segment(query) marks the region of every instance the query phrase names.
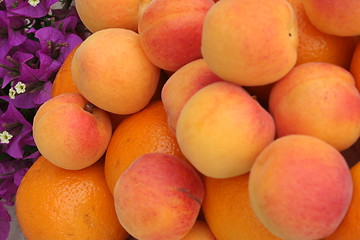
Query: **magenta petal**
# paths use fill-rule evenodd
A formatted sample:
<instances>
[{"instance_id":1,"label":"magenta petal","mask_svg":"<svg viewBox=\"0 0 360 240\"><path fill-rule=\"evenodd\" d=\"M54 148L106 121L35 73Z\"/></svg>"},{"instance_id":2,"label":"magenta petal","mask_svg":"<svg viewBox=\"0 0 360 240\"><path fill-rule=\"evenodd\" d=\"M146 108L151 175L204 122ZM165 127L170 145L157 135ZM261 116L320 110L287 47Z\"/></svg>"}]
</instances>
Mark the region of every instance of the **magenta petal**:
<instances>
[{"instance_id":1,"label":"magenta petal","mask_svg":"<svg viewBox=\"0 0 360 240\"><path fill-rule=\"evenodd\" d=\"M41 28L35 32L35 37L39 39L41 46L42 50L47 50L47 43L48 41L52 41L55 43L63 42L65 41L65 37L63 33L59 30L55 28L51 27L43 27L45 28Z\"/></svg>"},{"instance_id":2,"label":"magenta petal","mask_svg":"<svg viewBox=\"0 0 360 240\"><path fill-rule=\"evenodd\" d=\"M8 74L8 70L4 68L0 68L0 79L1 77L3 78L3 82L1 88L3 88L11 82L17 79L21 81L21 77L24 77L24 75L27 75L22 73L23 68L25 67L25 71L28 66L24 63L34 57L32 54L20 52L21 51L17 51L11 56L13 60L17 62L20 66L19 73L20 71L20 76L13 76ZM0 63L7 66L12 67L13 67L13 64L8 60L4 58L5 59L0 59ZM23 81L24 83L29 82L27 81Z\"/></svg>"},{"instance_id":3,"label":"magenta petal","mask_svg":"<svg viewBox=\"0 0 360 240\"><path fill-rule=\"evenodd\" d=\"M33 55L35 55L36 51L40 49L40 43L36 41L31 39L27 39L24 43L17 47L18 51L20 51L32 54Z\"/></svg>"},{"instance_id":4,"label":"magenta petal","mask_svg":"<svg viewBox=\"0 0 360 240\"><path fill-rule=\"evenodd\" d=\"M51 71L42 70L35 68L35 69L30 67L26 65L23 65L22 68L21 77L20 75L19 81L23 81L21 82L27 83L39 81L48 81L53 72Z\"/></svg>"},{"instance_id":5,"label":"magenta petal","mask_svg":"<svg viewBox=\"0 0 360 240\"><path fill-rule=\"evenodd\" d=\"M77 24L78 24L79 20L80 19L76 16L69 16L65 18L57 22L56 21L55 27L59 29L64 33L70 32L74 32ZM61 26L61 30L60 28Z\"/></svg>"},{"instance_id":6,"label":"magenta petal","mask_svg":"<svg viewBox=\"0 0 360 240\"><path fill-rule=\"evenodd\" d=\"M13 13L15 13L22 16L25 16L33 18L39 18L45 16L49 11L51 6L57 2L59 1L57 0L41 0L39 4L35 7L31 6L27 1L22 0L18 0L19 3L17 7L10 10ZM9 9L12 7L8 8Z\"/></svg>"},{"instance_id":7,"label":"magenta petal","mask_svg":"<svg viewBox=\"0 0 360 240\"><path fill-rule=\"evenodd\" d=\"M7 96L0 96L0 99L7 101L15 106L15 107L25 109L29 109L38 107L45 102L51 98L51 93L52 85L51 81L46 81L48 82L44 82L43 86L35 90L30 92L26 92L22 94L16 95L15 99L11 99Z\"/></svg>"},{"instance_id":8,"label":"magenta petal","mask_svg":"<svg viewBox=\"0 0 360 240\"><path fill-rule=\"evenodd\" d=\"M14 197L18 188L18 186L14 184L13 180L13 176L6 178L0 182L0 196L2 196L2 200L8 205L13 205L14 201Z\"/></svg>"},{"instance_id":9,"label":"magenta petal","mask_svg":"<svg viewBox=\"0 0 360 240\"><path fill-rule=\"evenodd\" d=\"M19 31L13 32L15 31L8 31L8 40L11 46L18 46L25 42L27 38L27 37L20 32Z\"/></svg>"},{"instance_id":10,"label":"magenta petal","mask_svg":"<svg viewBox=\"0 0 360 240\"><path fill-rule=\"evenodd\" d=\"M14 164L12 163L18 161L16 160L12 161L1 161L0 164L0 178L1 180L7 178L16 172L17 166L18 168L17 164Z\"/></svg>"},{"instance_id":11,"label":"magenta petal","mask_svg":"<svg viewBox=\"0 0 360 240\"><path fill-rule=\"evenodd\" d=\"M66 41L69 45L70 46L61 49L61 53L58 60L62 62L64 62L67 56L72 50L73 49L79 45L79 44L83 42L83 41L78 35L74 34L70 34L66 36Z\"/></svg>"},{"instance_id":12,"label":"magenta petal","mask_svg":"<svg viewBox=\"0 0 360 240\"><path fill-rule=\"evenodd\" d=\"M48 82L46 82L41 90L37 92L38 93L34 95L33 98L34 103L40 105L44 103L51 98L52 84L49 80Z\"/></svg>"},{"instance_id":13,"label":"magenta petal","mask_svg":"<svg viewBox=\"0 0 360 240\"><path fill-rule=\"evenodd\" d=\"M8 148L5 150L7 154L14 158L23 158L23 152L21 144L21 140L22 136L20 135L16 135L15 134L8 145Z\"/></svg>"},{"instance_id":14,"label":"magenta petal","mask_svg":"<svg viewBox=\"0 0 360 240\"><path fill-rule=\"evenodd\" d=\"M14 16L12 16L8 18L9 25L8 26L8 40L11 46L18 46L26 41L27 37L26 34L22 28L22 27L26 25L24 17ZM14 30L14 29L18 29L19 30Z\"/></svg>"},{"instance_id":15,"label":"magenta petal","mask_svg":"<svg viewBox=\"0 0 360 240\"><path fill-rule=\"evenodd\" d=\"M9 104L7 110L0 117L2 121L2 123L11 123L18 122L25 126L29 128L33 127L32 126L23 116L15 106L11 104Z\"/></svg>"},{"instance_id":16,"label":"magenta petal","mask_svg":"<svg viewBox=\"0 0 360 240\"><path fill-rule=\"evenodd\" d=\"M1 87L2 88L3 88L12 81L17 79L18 77L19 76L14 77L9 75L5 75L4 77L3 75L3 83Z\"/></svg>"},{"instance_id":17,"label":"magenta petal","mask_svg":"<svg viewBox=\"0 0 360 240\"><path fill-rule=\"evenodd\" d=\"M19 186L22 180L28 169L29 168L23 168L19 170L14 174L14 183L18 186Z\"/></svg>"},{"instance_id":18,"label":"magenta petal","mask_svg":"<svg viewBox=\"0 0 360 240\"><path fill-rule=\"evenodd\" d=\"M16 96L16 98L11 100L9 96L0 96L0 99L2 99L17 107L24 109L30 109L32 108L39 107L38 105L33 103L32 96L34 94L29 94L23 94Z\"/></svg>"},{"instance_id":19,"label":"magenta petal","mask_svg":"<svg viewBox=\"0 0 360 240\"><path fill-rule=\"evenodd\" d=\"M10 132L13 136L8 144L2 144L2 151L14 158L17 159L23 158L24 152L23 148L25 145L22 139L26 140L29 135L31 135L32 130L32 126L23 116L16 108L13 104L9 104L8 109L0 117L2 124L0 128L0 131L6 130ZM10 128L7 128L7 124L11 126Z\"/></svg>"},{"instance_id":20,"label":"magenta petal","mask_svg":"<svg viewBox=\"0 0 360 240\"><path fill-rule=\"evenodd\" d=\"M7 39L0 39L0 58L1 58L5 57L8 53L11 47L11 46L8 41Z\"/></svg>"}]
</instances>

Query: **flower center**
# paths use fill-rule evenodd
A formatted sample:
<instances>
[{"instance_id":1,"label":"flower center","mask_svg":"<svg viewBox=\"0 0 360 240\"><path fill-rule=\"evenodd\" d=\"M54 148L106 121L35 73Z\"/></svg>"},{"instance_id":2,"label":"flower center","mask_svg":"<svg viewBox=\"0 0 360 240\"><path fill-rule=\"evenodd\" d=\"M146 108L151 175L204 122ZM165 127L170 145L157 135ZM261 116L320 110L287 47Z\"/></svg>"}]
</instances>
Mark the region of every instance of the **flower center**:
<instances>
[{"instance_id":1,"label":"flower center","mask_svg":"<svg viewBox=\"0 0 360 240\"><path fill-rule=\"evenodd\" d=\"M47 42L47 47L50 51L50 55L53 59L57 59L59 57L61 48L63 47L67 47L70 45L66 42L62 43L58 43L56 44L51 40Z\"/></svg>"},{"instance_id":2,"label":"flower center","mask_svg":"<svg viewBox=\"0 0 360 240\"><path fill-rule=\"evenodd\" d=\"M40 0L28 0L28 2L31 6L36 7L40 2Z\"/></svg>"},{"instance_id":3,"label":"flower center","mask_svg":"<svg viewBox=\"0 0 360 240\"><path fill-rule=\"evenodd\" d=\"M5 130L4 131L0 133L0 143L4 144L8 144L10 139L13 137L10 133Z\"/></svg>"}]
</instances>

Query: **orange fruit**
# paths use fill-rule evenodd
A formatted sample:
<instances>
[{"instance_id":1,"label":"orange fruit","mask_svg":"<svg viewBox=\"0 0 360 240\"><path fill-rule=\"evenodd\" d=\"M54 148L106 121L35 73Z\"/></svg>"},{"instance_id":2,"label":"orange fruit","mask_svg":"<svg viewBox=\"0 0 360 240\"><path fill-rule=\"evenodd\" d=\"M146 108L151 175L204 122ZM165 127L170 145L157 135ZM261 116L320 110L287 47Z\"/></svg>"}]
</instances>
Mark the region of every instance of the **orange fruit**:
<instances>
[{"instance_id":1,"label":"orange fruit","mask_svg":"<svg viewBox=\"0 0 360 240\"><path fill-rule=\"evenodd\" d=\"M163 104L160 100L152 102L142 110L127 117L119 124L113 133L105 157L105 177L108 184L109 188L112 193L116 183L121 174L126 170L135 159L146 153L159 152L170 154L187 161L180 149L175 137L168 126L167 117Z\"/></svg>"},{"instance_id":2,"label":"orange fruit","mask_svg":"<svg viewBox=\"0 0 360 240\"><path fill-rule=\"evenodd\" d=\"M359 42L356 47L354 51L352 60L350 66L350 72L351 72L355 79L356 86L359 92L360 90L360 42Z\"/></svg>"},{"instance_id":3,"label":"orange fruit","mask_svg":"<svg viewBox=\"0 0 360 240\"><path fill-rule=\"evenodd\" d=\"M305 12L302 0L287 0L292 6L295 12L297 19L299 35L298 56L297 65L307 62L324 62L336 64L348 69L350 64L351 58L357 42L357 37L342 37L325 34L314 27L309 20Z\"/></svg>"},{"instance_id":4,"label":"orange fruit","mask_svg":"<svg viewBox=\"0 0 360 240\"><path fill-rule=\"evenodd\" d=\"M115 209L113 198L107 186L103 170L103 165L104 161L99 161L87 168L80 170L65 170L54 165L41 156L30 168L25 175L18 189L16 197L16 215L20 226L27 240L66 240L70 239L75 240L97 240L101 239L112 240L123 240L128 237L128 233L123 229L118 220Z\"/></svg>"},{"instance_id":5,"label":"orange fruit","mask_svg":"<svg viewBox=\"0 0 360 240\"><path fill-rule=\"evenodd\" d=\"M192 228L181 240L216 240L215 236L214 236L209 227L206 221L201 220L197 220L194 224Z\"/></svg>"},{"instance_id":6,"label":"orange fruit","mask_svg":"<svg viewBox=\"0 0 360 240\"><path fill-rule=\"evenodd\" d=\"M235 177L222 179L209 178L211 177L204 176L205 196L203 201L202 210L209 227L217 240L280 240L264 227L260 221L259 221L251 207L248 190L249 173Z\"/></svg>"},{"instance_id":7,"label":"orange fruit","mask_svg":"<svg viewBox=\"0 0 360 240\"><path fill-rule=\"evenodd\" d=\"M78 89L73 81L71 73L71 65L74 54L79 45L77 47L73 48L71 52L68 54L59 70L56 75L53 83L52 90L52 94L51 92L52 97L54 97L63 93L79 93Z\"/></svg>"},{"instance_id":8,"label":"orange fruit","mask_svg":"<svg viewBox=\"0 0 360 240\"><path fill-rule=\"evenodd\" d=\"M359 225L360 217L360 210L359 212L360 204L360 162L359 162L352 166L350 170L353 182L353 196L348 210L344 218L335 232L325 239L328 240L360 240L360 229Z\"/></svg>"}]
</instances>

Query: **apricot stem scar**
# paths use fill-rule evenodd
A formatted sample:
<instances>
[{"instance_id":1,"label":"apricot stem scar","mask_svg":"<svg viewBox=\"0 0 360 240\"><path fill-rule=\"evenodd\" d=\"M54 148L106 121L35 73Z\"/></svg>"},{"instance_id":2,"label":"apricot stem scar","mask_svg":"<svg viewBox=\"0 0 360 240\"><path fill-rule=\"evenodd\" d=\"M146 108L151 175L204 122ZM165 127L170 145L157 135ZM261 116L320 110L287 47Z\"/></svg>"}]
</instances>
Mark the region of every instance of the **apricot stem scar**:
<instances>
[{"instance_id":1,"label":"apricot stem scar","mask_svg":"<svg viewBox=\"0 0 360 240\"><path fill-rule=\"evenodd\" d=\"M190 193L190 190L185 188L177 188L176 190L183 192L190 198L194 200L199 204L201 205L201 200L197 198L197 197Z\"/></svg>"},{"instance_id":2,"label":"apricot stem scar","mask_svg":"<svg viewBox=\"0 0 360 240\"><path fill-rule=\"evenodd\" d=\"M87 103L84 108L84 110L90 113L93 113L94 109L95 111L96 106L91 103Z\"/></svg>"}]
</instances>

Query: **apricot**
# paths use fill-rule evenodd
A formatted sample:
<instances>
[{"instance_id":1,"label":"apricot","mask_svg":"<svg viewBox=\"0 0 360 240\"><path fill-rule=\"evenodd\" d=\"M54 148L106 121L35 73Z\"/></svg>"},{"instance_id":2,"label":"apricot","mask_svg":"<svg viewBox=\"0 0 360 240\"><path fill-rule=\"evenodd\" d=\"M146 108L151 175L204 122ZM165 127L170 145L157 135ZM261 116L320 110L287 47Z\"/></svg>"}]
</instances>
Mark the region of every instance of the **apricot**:
<instances>
[{"instance_id":1,"label":"apricot","mask_svg":"<svg viewBox=\"0 0 360 240\"><path fill-rule=\"evenodd\" d=\"M114 191L115 207L119 221L126 231L131 235L137 239L160 240L160 239L173 240L178 240L185 236L192 228L198 216L204 195L204 187L201 179L197 172L187 163L175 156L163 153L147 153L136 159L133 163L119 178L115 186Z\"/></svg>"},{"instance_id":2,"label":"apricot","mask_svg":"<svg viewBox=\"0 0 360 240\"><path fill-rule=\"evenodd\" d=\"M295 65L297 58L298 35L297 22L296 17L291 5L285 0L259 0L255 1L251 0L220 0L207 13L204 22L202 36L201 51L204 59L211 69L222 79L243 86L256 86L269 84L278 80L286 74Z\"/></svg>"},{"instance_id":3,"label":"apricot","mask_svg":"<svg viewBox=\"0 0 360 240\"><path fill-rule=\"evenodd\" d=\"M173 72L191 61L201 58L201 41L203 24L206 12L215 4L212 0L184 0L180 1L162 0L155 0L145 10L139 21L138 29L140 37L141 44L148 58L157 66L162 69Z\"/></svg>"},{"instance_id":4,"label":"apricot","mask_svg":"<svg viewBox=\"0 0 360 240\"><path fill-rule=\"evenodd\" d=\"M256 215L266 228L275 235L282 239L300 240L309 239L322 239L335 231L344 217L349 207L352 197L353 185L349 168L345 160L338 150L316 137L305 135L288 135L277 139L268 145L258 156L250 172L249 187L250 201Z\"/></svg>"},{"instance_id":5,"label":"apricot","mask_svg":"<svg viewBox=\"0 0 360 240\"><path fill-rule=\"evenodd\" d=\"M73 58L71 69L73 80L79 91L84 97L98 107L112 113L124 115L134 113L144 108L150 101L156 90L160 75L160 69L151 63L142 49L138 34L130 30L119 28L111 28L98 31L89 37L78 47Z\"/></svg>"},{"instance_id":6,"label":"apricot","mask_svg":"<svg viewBox=\"0 0 360 240\"><path fill-rule=\"evenodd\" d=\"M282 79L274 84L270 93L269 102L269 110L275 120L277 137L279 137L291 134L303 134L315 136L327 142L340 151L345 150L355 143L360 136L360 95L355 86L355 80L348 70L334 64L313 62L299 65L295 67Z\"/></svg>"},{"instance_id":7,"label":"apricot","mask_svg":"<svg viewBox=\"0 0 360 240\"><path fill-rule=\"evenodd\" d=\"M191 96L184 106L179 116L176 128L176 135L180 148L184 155L195 168L201 173L207 176L215 178L225 178L237 176L249 172L251 167L257 156L269 143L273 141L275 134L275 127L274 122L270 114L254 99L241 87L235 84L224 81L218 81L210 84L204 87Z\"/></svg>"},{"instance_id":8,"label":"apricot","mask_svg":"<svg viewBox=\"0 0 360 240\"><path fill-rule=\"evenodd\" d=\"M107 1L95 0L90 1L82 0L76 0L75 4L77 12L83 24L93 33L97 31L109 28L123 28L131 30L137 32L138 28L138 22L148 4L150 4L152 0L105 0Z\"/></svg>"},{"instance_id":9,"label":"apricot","mask_svg":"<svg viewBox=\"0 0 360 240\"><path fill-rule=\"evenodd\" d=\"M33 124L33 136L37 147L42 156L43 156L55 165L64 169L75 170L81 169L90 166L101 158L105 152L110 141L112 131L112 127L109 115L104 110L97 108L90 103L79 93L65 93L54 97L44 103L35 114Z\"/></svg>"},{"instance_id":10,"label":"apricot","mask_svg":"<svg viewBox=\"0 0 360 240\"><path fill-rule=\"evenodd\" d=\"M339 36L356 36L360 34L360 1L356 0L333 0L329 1L317 0L303 0L305 11L309 19L314 26L321 31L328 34Z\"/></svg>"}]
</instances>

